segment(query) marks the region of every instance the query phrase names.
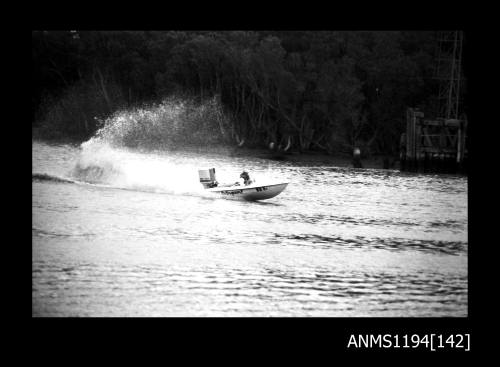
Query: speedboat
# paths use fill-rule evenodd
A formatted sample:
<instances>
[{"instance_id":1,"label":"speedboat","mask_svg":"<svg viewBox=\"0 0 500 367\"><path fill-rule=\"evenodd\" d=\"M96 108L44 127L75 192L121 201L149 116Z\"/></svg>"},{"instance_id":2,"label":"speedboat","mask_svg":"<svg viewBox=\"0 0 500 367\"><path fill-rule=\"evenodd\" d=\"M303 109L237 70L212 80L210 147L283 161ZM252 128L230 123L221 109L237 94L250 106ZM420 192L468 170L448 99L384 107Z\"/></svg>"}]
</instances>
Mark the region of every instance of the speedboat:
<instances>
[{"instance_id":1,"label":"speedboat","mask_svg":"<svg viewBox=\"0 0 500 367\"><path fill-rule=\"evenodd\" d=\"M200 181L204 187L206 191L212 193L228 198L240 199L252 201L263 200L269 199L278 195L287 187L288 182L274 183L262 185L254 183L247 185L240 185L239 183L222 185L217 183L215 176L215 169L213 168L206 170L199 170Z\"/></svg>"}]
</instances>

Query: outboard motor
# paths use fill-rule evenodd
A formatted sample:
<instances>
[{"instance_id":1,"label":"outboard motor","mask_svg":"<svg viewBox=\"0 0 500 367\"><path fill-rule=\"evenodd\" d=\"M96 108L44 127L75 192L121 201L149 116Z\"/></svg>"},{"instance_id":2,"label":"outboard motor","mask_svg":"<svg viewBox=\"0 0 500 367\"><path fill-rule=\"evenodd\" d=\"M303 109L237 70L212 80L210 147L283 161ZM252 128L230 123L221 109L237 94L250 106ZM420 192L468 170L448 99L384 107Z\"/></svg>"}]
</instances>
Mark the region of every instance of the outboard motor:
<instances>
[{"instance_id":1,"label":"outboard motor","mask_svg":"<svg viewBox=\"0 0 500 367\"><path fill-rule=\"evenodd\" d=\"M200 182L203 186L205 189L215 187L218 185L215 175L215 168L209 168L211 169L203 170L199 170L199 174Z\"/></svg>"}]
</instances>

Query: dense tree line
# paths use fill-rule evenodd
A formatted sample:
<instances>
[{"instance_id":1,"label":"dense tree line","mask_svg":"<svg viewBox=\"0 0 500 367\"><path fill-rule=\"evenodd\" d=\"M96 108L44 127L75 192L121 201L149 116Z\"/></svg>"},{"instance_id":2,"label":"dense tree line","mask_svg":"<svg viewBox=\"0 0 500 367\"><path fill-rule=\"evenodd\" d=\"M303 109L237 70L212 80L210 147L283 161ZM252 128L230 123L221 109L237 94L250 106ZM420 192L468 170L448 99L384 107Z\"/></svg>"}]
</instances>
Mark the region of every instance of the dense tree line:
<instances>
[{"instance_id":1,"label":"dense tree line","mask_svg":"<svg viewBox=\"0 0 500 367\"><path fill-rule=\"evenodd\" d=\"M364 152L397 154L400 133L405 129L405 109L410 106L430 111L437 91L433 76L437 43L434 31L220 31L215 32L189 31L33 31L32 36L32 55L34 86L32 102L32 125L48 134L76 137L82 139L92 136L98 127L98 120L110 115L118 109L156 102L173 95L204 100L216 98L230 118L228 135L236 142L245 141L248 145L263 146L273 142L284 145L289 141L295 151L319 150L330 153L349 152L357 145Z\"/></svg>"}]
</instances>

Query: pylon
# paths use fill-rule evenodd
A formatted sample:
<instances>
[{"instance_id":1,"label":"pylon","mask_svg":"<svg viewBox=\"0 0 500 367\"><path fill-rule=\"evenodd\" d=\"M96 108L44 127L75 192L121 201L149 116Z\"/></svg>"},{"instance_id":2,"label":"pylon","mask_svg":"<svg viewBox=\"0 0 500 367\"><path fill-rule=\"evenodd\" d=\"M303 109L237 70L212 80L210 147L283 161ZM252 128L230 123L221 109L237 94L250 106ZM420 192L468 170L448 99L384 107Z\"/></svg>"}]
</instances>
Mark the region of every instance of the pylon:
<instances>
[{"instance_id":1,"label":"pylon","mask_svg":"<svg viewBox=\"0 0 500 367\"><path fill-rule=\"evenodd\" d=\"M438 49L436 73L436 77L439 81L437 117L448 119L459 119L461 111L461 85L463 81L462 72L462 55L463 35L463 31L440 31L438 34Z\"/></svg>"}]
</instances>

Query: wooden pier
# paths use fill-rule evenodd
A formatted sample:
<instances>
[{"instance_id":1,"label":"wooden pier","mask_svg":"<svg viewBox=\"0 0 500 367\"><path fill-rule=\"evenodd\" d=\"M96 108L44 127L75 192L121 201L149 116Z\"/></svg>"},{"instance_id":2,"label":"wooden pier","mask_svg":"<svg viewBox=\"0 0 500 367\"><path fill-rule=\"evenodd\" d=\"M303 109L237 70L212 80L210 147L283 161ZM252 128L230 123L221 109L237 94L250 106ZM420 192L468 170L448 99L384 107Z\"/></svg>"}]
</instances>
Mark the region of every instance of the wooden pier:
<instances>
[{"instance_id":1,"label":"wooden pier","mask_svg":"<svg viewBox=\"0 0 500 367\"><path fill-rule=\"evenodd\" d=\"M461 173L466 173L467 153L467 121L454 119L436 119L434 120L424 119L424 113L416 109L409 108L407 111L407 120L406 133L402 133L400 145L400 157L401 171L424 172Z\"/></svg>"}]
</instances>

